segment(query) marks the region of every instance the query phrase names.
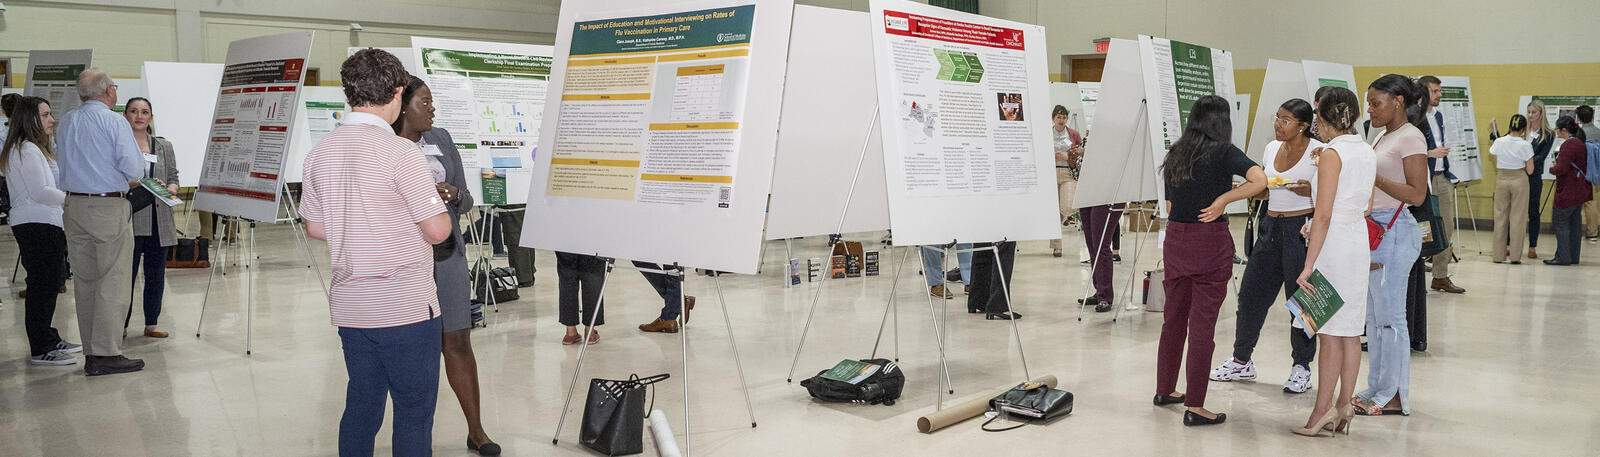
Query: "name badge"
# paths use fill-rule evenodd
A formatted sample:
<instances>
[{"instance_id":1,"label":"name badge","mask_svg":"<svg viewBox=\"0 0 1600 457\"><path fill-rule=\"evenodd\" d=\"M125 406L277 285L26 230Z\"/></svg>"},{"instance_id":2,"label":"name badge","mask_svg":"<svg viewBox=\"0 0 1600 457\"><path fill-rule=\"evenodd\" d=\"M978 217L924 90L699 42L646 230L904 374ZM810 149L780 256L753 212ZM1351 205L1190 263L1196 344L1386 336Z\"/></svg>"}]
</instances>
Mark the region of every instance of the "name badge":
<instances>
[{"instance_id":1,"label":"name badge","mask_svg":"<svg viewBox=\"0 0 1600 457\"><path fill-rule=\"evenodd\" d=\"M422 150L425 156L443 156L443 154L439 147L435 145L423 145Z\"/></svg>"},{"instance_id":2,"label":"name badge","mask_svg":"<svg viewBox=\"0 0 1600 457\"><path fill-rule=\"evenodd\" d=\"M148 162L153 164L157 162L157 155L153 154L143 154L142 152L143 159Z\"/></svg>"}]
</instances>

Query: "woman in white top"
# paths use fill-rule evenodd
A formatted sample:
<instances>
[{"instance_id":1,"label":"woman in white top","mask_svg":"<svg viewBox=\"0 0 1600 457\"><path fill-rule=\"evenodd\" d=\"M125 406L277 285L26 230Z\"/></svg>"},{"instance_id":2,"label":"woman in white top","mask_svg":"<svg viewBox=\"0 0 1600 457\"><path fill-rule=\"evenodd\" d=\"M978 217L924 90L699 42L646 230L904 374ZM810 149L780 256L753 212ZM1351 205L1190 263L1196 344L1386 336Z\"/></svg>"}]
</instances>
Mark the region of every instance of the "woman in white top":
<instances>
[{"instance_id":1,"label":"woman in white top","mask_svg":"<svg viewBox=\"0 0 1600 457\"><path fill-rule=\"evenodd\" d=\"M1378 248L1371 251L1372 270L1369 274L1366 325L1369 347L1369 387L1352 402L1357 414L1369 415L1409 414L1409 364L1411 338L1408 326L1406 297L1411 266L1417 262L1421 248L1421 232L1418 224L1405 206L1423 204L1428 194L1428 176L1425 137L1409 116L1422 114L1408 111L1427 95L1411 78L1390 73L1369 84L1367 95L1368 112L1375 127L1381 126L1385 130L1372 143L1377 155L1377 174L1374 180L1372 218L1387 229Z\"/></svg>"},{"instance_id":2,"label":"woman in white top","mask_svg":"<svg viewBox=\"0 0 1600 457\"><path fill-rule=\"evenodd\" d=\"M11 126L7 136L0 145L0 170L7 176L6 185L10 194L12 209L9 214L11 227L18 245L21 264L27 273L26 281L28 293L25 299L24 320L31 351L30 363L37 365L69 365L77 363L72 354L81 352L81 346L64 341L51 325L56 306L56 298L65 280L66 245L62 216L65 193L56 186L59 175L51 140L55 123L49 104L40 97L24 97L13 106L10 112Z\"/></svg>"},{"instance_id":3,"label":"woman in white top","mask_svg":"<svg viewBox=\"0 0 1600 457\"><path fill-rule=\"evenodd\" d=\"M1269 188L1253 198L1267 200L1267 209L1258 218L1255 241L1249 252L1250 259L1240 284L1233 356L1211 371L1209 379L1221 382L1256 379L1256 371L1252 355L1268 313L1277 303L1280 288L1286 299L1299 289L1294 279L1300 275L1307 248L1301 230L1313 213L1311 190L1317 171L1310 152L1324 145L1312 136L1313 108L1306 100L1295 98L1280 105L1273 123L1275 139L1267 147L1262 161ZM1289 379L1283 384L1285 393L1304 393L1312 383L1310 366L1316 350L1315 341L1302 330L1290 328L1293 365Z\"/></svg>"},{"instance_id":4,"label":"woman in white top","mask_svg":"<svg viewBox=\"0 0 1600 457\"><path fill-rule=\"evenodd\" d=\"M1319 272L1345 301L1344 305L1316 330L1321 351L1317 400L1306 427L1294 431L1299 434L1315 436L1326 427L1347 433L1353 412L1348 404L1354 393L1361 360L1359 338L1364 329L1369 272L1371 261L1365 217L1370 205L1377 168L1376 152L1356 134L1355 124L1359 116L1359 105L1353 92L1342 88L1331 88L1318 99L1319 136L1329 143L1316 153L1315 212L1307 231L1308 251L1296 284L1310 292L1319 292L1309 283L1313 272Z\"/></svg>"},{"instance_id":5,"label":"woman in white top","mask_svg":"<svg viewBox=\"0 0 1600 457\"><path fill-rule=\"evenodd\" d=\"M1521 114L1511 116L1509 123L1509 134L1496 139L1489 150L1496 157L1497 178L1494 196L1494 237L1492 254L1494 263L1505 263L1509 257L1512 264L1521 264L1519 257L1510 251L1511 246L1521 247L1526 234L1530 186L1528 178L1535 170L1533 162L1534 146L1527 140L1528 130L1528 119Z\"/></svg>"}]
</instances>

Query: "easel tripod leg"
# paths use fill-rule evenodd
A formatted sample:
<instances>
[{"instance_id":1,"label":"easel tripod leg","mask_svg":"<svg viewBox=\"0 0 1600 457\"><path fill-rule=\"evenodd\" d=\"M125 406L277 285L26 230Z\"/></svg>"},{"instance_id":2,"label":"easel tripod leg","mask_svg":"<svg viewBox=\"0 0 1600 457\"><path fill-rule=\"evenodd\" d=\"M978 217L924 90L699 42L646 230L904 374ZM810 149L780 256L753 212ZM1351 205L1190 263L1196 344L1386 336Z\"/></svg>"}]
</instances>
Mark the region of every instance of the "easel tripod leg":
<instances>
[{"instance_id":1,"label":"easel tripod leg","mask_svg":"<svg viewBox=\"0 0 1600 457\"><path fill-rule=\"evenodd\" d=\"M807 316L806 322L803 328L801 337L796 348L791 366L786 377L786 382L792 382L794 371L796 368L812 323L820 297L828 278L832 275L830 271L823 274L818 282ZM831 252L837 242L830 242L829 247L829 252Z\"/></svg>"},{"instance_id":2,"label":"easel tripod leg","mask_svg":"<svg viewBox=\"0 0 1600 457\"><path fill-rule=\"evenodd\" d=\"M999 282L1009 310L1013 318L1010 321L1013 333L1018 346L1020 360L1021 360L1024 372L1024 382L1033 379L1029 371L1017 321L1020 314L1016 308L1016 304L1011 298L1009 294L1009 289L1006 272L1001 261L1000 249L1006 244L1002 242L993 246L993 254L995 258L995 264L1000 274Z\"/></svg>"},{"instance_id":3,"label":"easel tripod leg","mask_svg":"<svg viewBox=\"0 0 1600 457\"><path fill-rule=\"evenodd\" d=\"M569 382L569 386L555 434L551 441L553 445L558 444L560 433L564 425L564 420L568 412L577 381L581 372L590 338L593 333L593 325L594 318L601 315L605 299L605 292L614 264L614 260L608 259L605 266L602 283L595 308L587 321L588 325L582 338L577 361L574 371ZM580 324L585 322L583 310L580 305L579 320ZM580 295L580 304L582 299Z\"/></svg>"},{"instance_id":4,"label":"easel tripod leg","mask_svg":"<svg viewBox=\"0 0 1600 457\"><path fill-rule=\"evenodd\" d=\"M878 350L891 310L897 310L896 302L897 294L897 285L905 260L908 258L909 250L905 250L902 254L901 260L896 266L889 290L890 295L885 306L883 317L880 322L880 327L873 348L871 358L876 358L876 354ZM898 362L898 333L896 324L895 356L894 360Z\"/></svg>"},{"instance_id":5,"label":"easel tripod leg","mask_svg":"<svg viewBox=\"0 0 1600 457\"><path fill-rule=\"evenodd\" d=\"M944 375L944 384L949 387L949 394L954 395L953 385L949 373L947 361L945 356L943 330L940 325L939 316L933 303L932 294L925 294L927 297L930 316L932 318L936 341L939 353L940 364ZM946 391L945 386L938 386L938 400L935 408L942 409L942 402ZM921 247L916 247L924 266L926 264L926 253ZM944 264L941 260L941 271L936 273L924 272L924 274L943 274Z\"/></svg>"},{"instance_id":6,"label":"easel tripod leg","mask_svg":"<svg viewBox=\"0 0 1600 457\"><path fill-rule=\"evenodd\" d=\"M717 293L719 303L722 309L724 319L728 334L730 346L732 350L736 364L736 369L740 378L742 390L745 397L752 428L757 426L753 411L753 404L750 399L748 385L743 371L740 357L725 299L720 284L720 275L712 277L712 281ZM680 304L683 292L680 286Z\"/></svg>"}]
</instances>

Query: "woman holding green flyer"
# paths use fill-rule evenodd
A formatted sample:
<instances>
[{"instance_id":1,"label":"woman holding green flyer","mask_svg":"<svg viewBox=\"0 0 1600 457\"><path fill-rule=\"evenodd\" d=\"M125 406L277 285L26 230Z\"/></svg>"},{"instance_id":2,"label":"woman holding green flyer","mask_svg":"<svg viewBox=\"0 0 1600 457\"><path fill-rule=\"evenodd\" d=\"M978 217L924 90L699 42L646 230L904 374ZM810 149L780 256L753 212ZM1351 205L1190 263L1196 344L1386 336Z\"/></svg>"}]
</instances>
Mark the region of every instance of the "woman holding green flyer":
<instances>
[{"instance_id":1,"label":"woman holding green flyer","mask_svg":"<svg viewBox=\"0 0 1600 457\"><path fill-rule=\"evenodd\" d=\"M134 237L133 270L136 278L142 267L144 279L143 284L144 336L151 338L166 338L169 334L156 328L164 295L167 248L177 244L173 207L158 202L133 213L132 220ZM152 104L144 97L134 97L125 104L124 115L133 131L133 135L145 159L145 177L157 179L174 196L178 191L179 173L171 143L165 139L154 135ZM130 290L129 316L125 320L125 330L131 318L133 296Z\"/></svg>"},{"instance_id":2,"label":"woman holding green flyer","mask_svg":"<svg viewBox=\"0 0 1600 457\"><path fill-rule=\"evenodd\" d=\"M1369 266L1372 260L1367 237L1366 215L1372 196L1377 164L1376 152L1355 133L1354 127L1359 117L1359 105L1354 93L1345 88L1331 88L1317 101L1319 121L1318 136L1328 144L1313 153L1317 169L1316 179L1312 182L1315 210L1306 230L1307 248L1305 265L1296 282L1308 294L1323 296L1336 293L1345 303L1319 326L1307 322L1307 328L1315 328L1319 345L1317 401L1305 427L1293 430L1299 435L1316 436L1325 428L1346 433L1353 414L1348 400L1353 396L1361 361L1359 338L1364 329ZM1312 283L1313 271L1326 281L1325 287L1333 290L1320 290Z\"/></svg>"}]
</instances>

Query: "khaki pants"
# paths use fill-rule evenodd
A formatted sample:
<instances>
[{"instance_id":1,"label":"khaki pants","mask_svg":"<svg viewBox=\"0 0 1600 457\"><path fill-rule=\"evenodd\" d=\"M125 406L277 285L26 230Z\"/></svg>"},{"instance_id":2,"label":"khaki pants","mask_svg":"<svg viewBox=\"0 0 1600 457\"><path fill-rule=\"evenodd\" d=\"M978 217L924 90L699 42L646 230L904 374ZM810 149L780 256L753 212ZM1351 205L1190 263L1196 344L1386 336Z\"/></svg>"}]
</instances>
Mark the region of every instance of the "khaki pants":
<instances>
[{"instance_id":1,"label":"khaki pants","mask_svg":"<svg viewBox=\"0 0 1600 457\"><path fill-rule=\"evenodd\" d=\"M68 195L65 200L63 221L73 273L74 289L79 326L85 354L95 356L121 356L122 333L129 311L128 305L132 288L132 276L134 240L128 201L121 198Z\"/></svg>"},{"instance_id":2,"label":"khaki pants","mask_svg":"<svg viewBox=\"0 0 1600 457\"><path fill-rule=\"evenodd\" d=\"M1056 167L1056 181L1058 185L1058 198L1059 222L1064 224L1071 215L1076 213L1077 209L1073 207L1073 200L1078 181L1072 177L1069 168ZM1060 238L1049 240L1052 253L1062 250L1062 243Z\"/></svg>"},{"instance_id":3,"label":"khaki pants","mask_svg":"<svg viewBox=\"0 0 1600 457\"><path fill-rule=\"evenodd\" d=\"M1432 193L1438 197L1438 210L1446 239L1451 241L1451 245L1432 257L1432 276L1436 279L1449 278L1449 265L1453 257L1453 249L1455 237L1455 197L1452 184L1449 179L1441 174L1434 174L1432 178Z\"/></svg>"},{"instance_id":4,"label":"khaki pants","mask_svg":"<svg viewBox=\"0 0 1600 457\"><path fill-rule=\"evenodd\" d=\"M1503 262L1509 260L1515 261L1520 259L1516 252L1507 252L1512 247L1521 247L1527 234L1527 209L1529 202L1530 187L1527 174L1521 169L1499 169L1497 176L1497 180L1493 198L1494 206L1493 248L1492 257L1495 262Z\"/></svg>"},{"instance_id":5,"label":"khaki pants","mask_svg":"<svg viewBox=\"0 0 1600 457\"><path fill-rule=\"evenodd\" d=\"M1597 209L1597 205L1596 201L1592 200L1583 204L1583 212L1585 231L1585 235L1590 238L1600 236L1600 209Z\"/></svg>"}]
</instances>

